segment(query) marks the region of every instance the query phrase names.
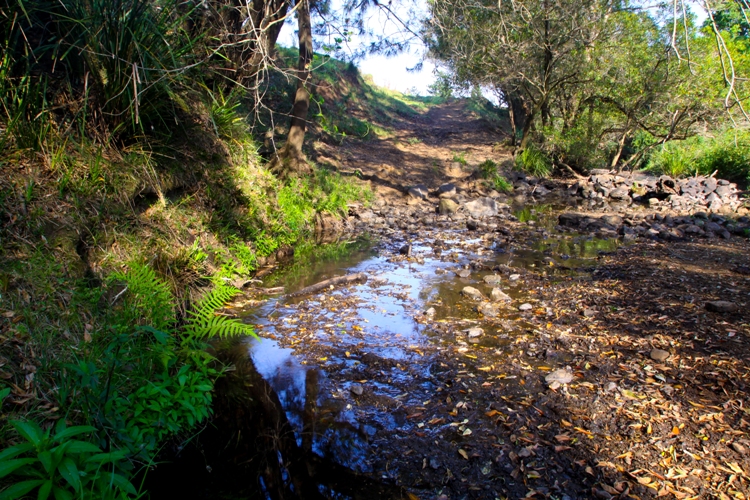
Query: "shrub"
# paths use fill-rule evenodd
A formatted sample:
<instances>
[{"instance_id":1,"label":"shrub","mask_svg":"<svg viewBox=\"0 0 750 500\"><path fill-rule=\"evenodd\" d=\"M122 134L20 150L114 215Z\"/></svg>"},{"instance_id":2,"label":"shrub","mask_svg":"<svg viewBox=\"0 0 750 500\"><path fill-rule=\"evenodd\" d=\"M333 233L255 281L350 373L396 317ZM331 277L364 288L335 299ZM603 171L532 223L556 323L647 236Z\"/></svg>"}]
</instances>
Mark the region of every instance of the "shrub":
<instances>
[{"instance_id":1,"label":"shrub","mask_svg":"<svg viewBox=\"0 0 750 500\"><path fill-rule=\"evenodd\" d=\"M543 151L533 144L530 144L516 156L515 164L516 168L537 177L548 177L552 171L552 164L550 160Z\"/></svg>"}]
</instances>

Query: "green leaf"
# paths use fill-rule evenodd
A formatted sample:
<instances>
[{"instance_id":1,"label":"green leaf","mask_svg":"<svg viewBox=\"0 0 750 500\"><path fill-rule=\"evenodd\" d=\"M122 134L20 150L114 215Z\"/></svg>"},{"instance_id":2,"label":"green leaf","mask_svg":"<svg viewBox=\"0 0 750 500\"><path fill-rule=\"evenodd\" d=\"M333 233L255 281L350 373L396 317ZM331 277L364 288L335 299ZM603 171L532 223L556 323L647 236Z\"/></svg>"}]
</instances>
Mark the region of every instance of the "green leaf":
<instances>
[{"instance_id":1,"label":"green leaf","mask_svg":"<svg viewBox=\"0 0 750 500\"><path fill-rule=\"evenodd\" d=\"M8 460L0 462L0 478L4 477L12 473L16 470L28 464L35 462L36 460L32 458L24 458L20 459L16 459Z\"/></svg>"},{"instance_id":2,"label":"green leaf","mask_svg":"<svg viewBox=\"0 0 750 500\"><path fill-rule=\"evenodd\" d=\"M52 465L52 455L50 451L46 450L41 452L37 456L39 461L43 466L46 472L49 473L55 469Z\"/></svg>"},{"instance_id":3,"label":"green leaf","mask_svg":"<svg viewBox=\"0 0 750 500\"><path fill-rule=\"evenodd\" d=\"M85 433L88 433L96 431L96 428L92 426L73 426L65 429L55 434L54 439L56 442L60 443L64 440L70 437Z\"/></svg>"},{"instance_id":4,"label":"green leaf","mask_svg":"<svg viewBox=\"0 0 750 500\"><path fill-rule=\"evenodd\" d=\"M38 447L44 437L44 434L40 427L35 422L11 421L11 425L29 442Z\"/></svg>"},{"instance_id":5,"label":"green leaf","mask_svg":"<svg viewBox=\"0 0 750 500\"><path fill-rule=\"evenodd\" d=\"M20 454L33 450L34 446L30 443L22 443L5 449L0 452L0 462L14 457Z\"/></svg>"},{"instance_id":6,"label":"green leaf","mask_svg":"<svg viewBox=\"0 0 750 500\"><path fill-rule=\"evenodd\" d=\"M112 484L116 486L120 489L132 495L136 495L137 493L135 488L130 481L129 481L122 475L113 473L110 479Z\"/></svg>"},{"instance_id":7,"label":"green leaf","mask_svg":"<svg viewBox=\"0 0 750 500\"><path fill-rule=\"evenodd\" d=\"M11 390L10 388L7 388L0 390L0 403L10 394Z\"/></svg>"},{"instance_id":8,"label":"green leaf","mask_svg":"<svg viewBox=\"0 0 750 500\"><path fill-rule=\"evenodd\" d=\"M89 442L77 440L71 440L69 445L66 451L71 454L90 453L101 453L102 451L99 447Z\"/></svg>"},{"instance_id":9,"label":"green leaf","mask_svg":"<svg viewBox=\"0 0 750 500\"><path fill-rule=\"evenodd\" d=\"M85 461L88 463L112 463L121 460L125 457L125 452L121 451L116 451L114 452L97 454L90 457Z\"/></svg>"},{"instance_id":10,"label":"green leaf","mask_svg":"<svg viewBox=\"0 0 750 500\"><path fill-rule=\"evenodd\" d=\"M39 488L37 500L47 500L51 492L53 485L52 480L48 480Z\"/></svg>"},{"instance_id":11,"label":"green leaf","mask_svg":"<svg viewBox=\"0 0 750 500\"><path fill-rule=\"evenodd\" d=\"M56 500L73 500L73 496L68 490L61 488L57 486L53 486L53 493Z\"/></svg>"},{"instance_id":12,"label":"green leaf","mask_svg":"<svg viewBox=\"0 0 750 500\"><path fill-rule=\"evenodd\" d=\"M65 480L73 487L75 492L79 492L81 488L80 474L74 461L70 457L65 457L58 467L58 470Z\"/></svg>"},{"instance_id":13,"label":"green leaf","mask_svg":"<svg viewBox=\"0 0 750 500\"><path fill-rule=\"evenodd\" d=\"M12 485L0 493L0 500L12 500L20 498L27 494L36 487L44 482L43 480L29 480L27 481L23 481Z\"/></svg>"}]
</instances>

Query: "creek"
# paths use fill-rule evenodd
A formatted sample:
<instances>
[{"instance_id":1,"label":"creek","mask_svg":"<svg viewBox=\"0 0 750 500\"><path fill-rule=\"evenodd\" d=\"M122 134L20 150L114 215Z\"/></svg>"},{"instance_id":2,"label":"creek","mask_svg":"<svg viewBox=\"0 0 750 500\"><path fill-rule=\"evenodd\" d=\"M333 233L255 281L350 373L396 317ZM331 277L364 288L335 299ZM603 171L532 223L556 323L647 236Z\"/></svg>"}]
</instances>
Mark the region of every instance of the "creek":
<instances>
[{"instance_id":1,"label":"creek","mask_svg":"<svg viewBox=\"0 0 750 500\"><path fill-rule=\"evenodd\" d=\"M370 238L337 244L335 256L281 268L266 277L260 289L234 312L256 327L259 338L217 342L216 355L233 368L217 385L215 421L185 449L173 450L177 459L157 472L151 497L162 498L159 486L174 477L173 488L163 492L173 496L175 483L193 498L409 498L402 487L408 474L384 459L383 451L398 447L402 434L432 437L420 413L442 389L438 377L446 354L473 358L481 351L483 364L502 365L512 353L515 336L533 331L535 321L553 314L549 308L534 299L534 286L540 286L539 276L554 281L592 272L600 252L615 251L620 241L561 231L556 226L558 210L547 207L520 207L510 217L517 229L504 237L491 226L468 231L461 222L412 232L379 231ZM353 273L366 273L367 282L289 299L288 294L327 279ZM489 298L492 287L502 290L509 297L478 313L478 301L466 296L465 287L472 286ZM509 374L501 390L520 391L516 375ZM283 286L285 296L263 295L262 290ZM479 368L463 370L470 378Z\"/></svg>"}]
</instances>

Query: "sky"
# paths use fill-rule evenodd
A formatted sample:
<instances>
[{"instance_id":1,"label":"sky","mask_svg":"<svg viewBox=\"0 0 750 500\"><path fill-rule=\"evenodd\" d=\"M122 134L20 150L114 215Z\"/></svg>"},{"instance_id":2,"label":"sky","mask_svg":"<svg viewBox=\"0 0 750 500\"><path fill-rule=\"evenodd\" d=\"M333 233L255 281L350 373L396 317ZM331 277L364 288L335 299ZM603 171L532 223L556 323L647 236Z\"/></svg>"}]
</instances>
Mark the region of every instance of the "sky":
<instances>
[{"instance_id":1,"label":"sky","mask_svg":"<svg viewBox=\"0 0 750 500\"><path fill-rule=\"evenodd\" d=\"M414 41L409 50L393 57L387 57L380 55L371 55L356 63L362 73L372 75L375 85L411 94L415 89L417 94L428 95L428 86L435 81L435 66L431 61L423 60L424 46L419 42ZM388 19L381 11L377 10L371 13L366 24L385 34L397 33L403 29L397 23ZM283 46L297 46L296 23L292 21L285 24L278 39L278 43ZM417 10L426 11L426 0L416 0ZM368 43L367 39L359 39L355 37L350 45L353 49L359 43ZM423 62L422 69L418 71L407 71L415 66L421 61Z\"/></svg>"}]
</instances>

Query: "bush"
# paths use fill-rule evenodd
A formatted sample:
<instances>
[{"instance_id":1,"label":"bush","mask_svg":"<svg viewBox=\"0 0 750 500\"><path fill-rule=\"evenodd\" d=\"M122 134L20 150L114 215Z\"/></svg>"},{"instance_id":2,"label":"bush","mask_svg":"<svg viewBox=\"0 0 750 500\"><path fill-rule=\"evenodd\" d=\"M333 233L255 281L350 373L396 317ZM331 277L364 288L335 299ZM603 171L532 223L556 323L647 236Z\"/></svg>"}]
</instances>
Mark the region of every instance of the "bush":
<instances>
[{"instance_id":1,"label":"bush","mask_svg":"<svg viewBox=\"0 0 750 500\"><path fill-rule=\"evenodd\" d=\"M530 144L516 156L515 164L516 168L537 177L546 177L550 175L552 171L552 163L542 150L532 143Z\"/></svg>"}]
</instances>

